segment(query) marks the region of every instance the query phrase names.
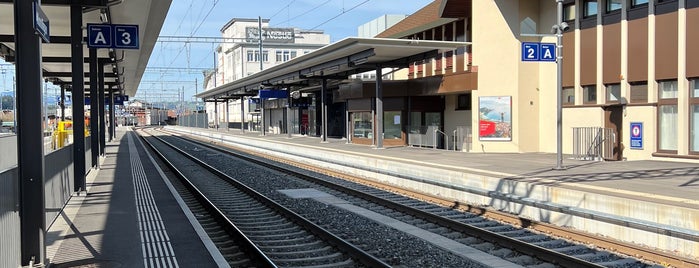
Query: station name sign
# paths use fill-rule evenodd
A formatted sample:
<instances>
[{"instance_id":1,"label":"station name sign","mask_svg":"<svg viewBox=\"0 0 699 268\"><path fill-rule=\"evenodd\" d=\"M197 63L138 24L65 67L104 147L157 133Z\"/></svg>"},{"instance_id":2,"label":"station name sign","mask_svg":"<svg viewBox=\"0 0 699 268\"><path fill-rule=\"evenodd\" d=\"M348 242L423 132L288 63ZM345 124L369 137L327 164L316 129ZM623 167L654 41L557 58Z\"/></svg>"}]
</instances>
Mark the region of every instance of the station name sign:
<instances>
[{"instance_id":1,"label":"station name sign","mask_svg":"<svg viewBox=\"0 0 699 268\"><path fill-rule=\"evenodd\" d=\"M50 23L48 18L42 9L39 3L35 1L33 4L33 14L34 12L33 26L35 30L39 35L46 43L50 43L50 38L49 27Z\"/></svg>"},{"instance_id":2,"label":"station name sign","mask_svg":"<svg viewBox=\"0 0 699 268\"><path fill-rule=\"evenodd\" d=\"M289 43L294 43L294 28L262 28L262 38L263 42ZM260 32L258 27L246 27L246 39L250 42L258 42Z\"/></svg>"}]
</instances>

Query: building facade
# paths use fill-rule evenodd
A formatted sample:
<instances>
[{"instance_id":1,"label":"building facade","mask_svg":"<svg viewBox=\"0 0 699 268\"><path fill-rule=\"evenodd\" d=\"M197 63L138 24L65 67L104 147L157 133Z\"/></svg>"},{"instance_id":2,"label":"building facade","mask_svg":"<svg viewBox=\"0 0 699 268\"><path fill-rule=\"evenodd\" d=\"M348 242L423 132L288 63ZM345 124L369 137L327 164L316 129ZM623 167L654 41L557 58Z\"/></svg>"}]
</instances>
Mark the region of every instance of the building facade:
<instances>
[{"instance_id":1,"label":"building facade","mask_svg":"<svg viewBox=\"0 0 699 268\"><path fill-rule=\"evenodd\" d=\"M563 154L588 154L591 146L604 143L609 152L601 157L610 160L621 160L694 158L699 152L699 55L693 48L699 45L699 9L699 0L564 0L564 19L571 29L563 33L562 74L563 131L562 140ZM545 0L481 1L461 0L438 0L377 36L391 38L471 41L470 51L447 52L440 57L411 65L407 74L409 81L472 72L477 81L459 80L451 90L434 92L442 99L432 101L430 107L442 107L440 131L449 136L462 126L470 128L465 139L471 147L483 152L556 152L557 101L556 62L522 62L522 42L556 43L556 36L549 33L557 20L557 2ZM582 146L578 143L583 129L593 129L591 143ZM423 112L422 125L427 123Z\"/></svg>"},{"instance_id":2,"label":"building facade","mask_svg":"<svg viewBox=\"0 0 699 268\"><path fill-rule=\"evenodd\" d=\"M224 40L216 50L217 67L215 72L208 73L205 79L205 89L207 90L256 73L263 69L272 67L313 51L330 43L330 37L321 30L303 30L296 28L281 28L269 27L269 19L262 19L261 23L258 19L234 18L220 29ZM241 99L233 99L225 103L210 103L206 103L206 109L209 116L209 125L219 125L228 123L231 128L240 128L241 120ZM259 117L259 99L250 98L242 102L244 115L247 128L253 130L260 126ZM270 112L266 125L271 133L279 133L281 126L278 122L283 115L282 108ZM260 53L260 23L262 24L262 53ZM273 103L266 107L274 107Z\"/></svg>"}]
</instances>

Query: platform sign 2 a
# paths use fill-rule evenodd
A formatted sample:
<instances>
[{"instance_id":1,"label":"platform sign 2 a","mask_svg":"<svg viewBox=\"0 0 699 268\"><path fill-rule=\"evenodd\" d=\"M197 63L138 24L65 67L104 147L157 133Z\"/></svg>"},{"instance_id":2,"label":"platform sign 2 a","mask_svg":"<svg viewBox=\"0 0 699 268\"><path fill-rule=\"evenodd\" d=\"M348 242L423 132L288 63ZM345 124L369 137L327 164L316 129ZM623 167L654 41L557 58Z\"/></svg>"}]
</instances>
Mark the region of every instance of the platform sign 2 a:
<instances>
[{"instance_id":1,"label":"platform sign 2 a","mask_svg":"<svg viewBox=\"0 0 699 268\"><path fill-rule=\"evenodd\" d=\"M521 47L522 53L521 61L538 62L542 61L551 62L556 62L556 44L554 43L523 42Z\"/></svg>"},{"instance_id":2,"label":"platform sign 2 a","mask_svg":"<svg viewBox=\"0 0 699 268\"><path fill-rule=\"evenodd\" d=\"M88 48L105 48L128 49L139 49L139 30L138 25L101 24L88 24Z\"/></svg>"},{"instance_id":3,"label":"platform sign 2 a","mask_svg":"<svg viewBox=\"0 0 699 268\"><path fill-rule=\"evenodd\" d=\"M643 149L643 123L641 122L631 122L630 125L630 149Z\"/></svg>"}]
</instances>

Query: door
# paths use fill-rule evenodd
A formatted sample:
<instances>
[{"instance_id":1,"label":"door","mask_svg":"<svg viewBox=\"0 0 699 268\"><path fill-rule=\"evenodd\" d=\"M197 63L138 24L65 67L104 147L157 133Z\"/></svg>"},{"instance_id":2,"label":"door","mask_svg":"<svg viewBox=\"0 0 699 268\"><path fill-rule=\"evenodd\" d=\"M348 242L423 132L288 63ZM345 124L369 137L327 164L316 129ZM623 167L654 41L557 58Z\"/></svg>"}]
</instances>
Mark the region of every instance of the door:
<instances>
[{"instance_id":1,"label":"door","mask_svg":"<svg viewBox=\"0 0 699 268\"><path fill-rule=\"evenodd\" d=\"M605 160L619 161L623 159L623 149L621 141L623 140L622 134L623 116L623 105L615 105L613 106L608 106L604 108L605 112L605 128L610 128L614 131L615 139L613 143L613 156L610 158L605 158Z\"/></svg>"}]
</instances>

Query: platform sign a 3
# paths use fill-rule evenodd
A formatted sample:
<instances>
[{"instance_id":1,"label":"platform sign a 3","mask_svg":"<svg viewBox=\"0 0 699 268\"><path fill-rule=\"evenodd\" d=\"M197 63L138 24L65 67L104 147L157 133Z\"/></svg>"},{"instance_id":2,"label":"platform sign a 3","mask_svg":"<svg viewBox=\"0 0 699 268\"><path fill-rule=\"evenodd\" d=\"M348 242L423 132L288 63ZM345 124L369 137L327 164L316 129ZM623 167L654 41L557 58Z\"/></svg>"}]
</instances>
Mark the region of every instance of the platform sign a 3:
<instances>
[{"instance_id":1,"label":"platform sign a 3","mask_svg":"<svg viewBox=\"0 0 699 268\"><path fill-rule=\"evenodd\" d=\"M139 49L139 30L138 25L113 25L115 37L114 47L122 49Z\"/></svg>"},{"instance_id":2,"label":"platform sign a 3","mask_svg":"<svg viewBox=\"0 0 699 268\"><path fill-rule=\"evenodd\" d=\"M105 48L128 49L139 49L139 25L133 25L103 24L88 24L88 44L87 42L88 48Z\"/></svg>"},{"instance_id":3,"label":"platform sign a 3","mask_svg":"<svg viewBox=\"0 0 699 268\"><path fill-rule=\"evenodd\" d=\"M643 149L643 123L641 122L631 122L630 125L630 149Z\"/></svg>"}]
</instances>

